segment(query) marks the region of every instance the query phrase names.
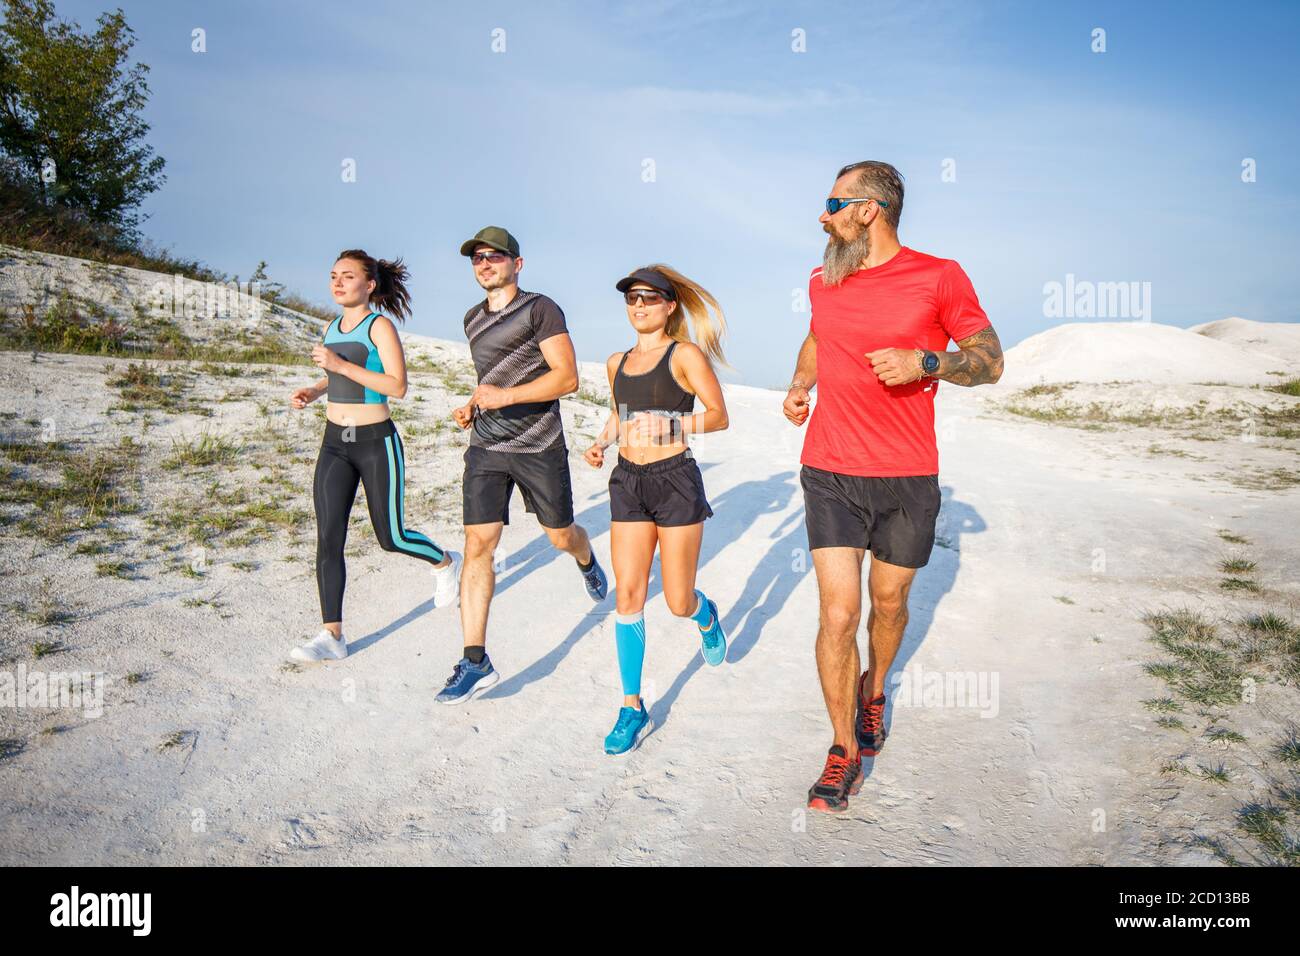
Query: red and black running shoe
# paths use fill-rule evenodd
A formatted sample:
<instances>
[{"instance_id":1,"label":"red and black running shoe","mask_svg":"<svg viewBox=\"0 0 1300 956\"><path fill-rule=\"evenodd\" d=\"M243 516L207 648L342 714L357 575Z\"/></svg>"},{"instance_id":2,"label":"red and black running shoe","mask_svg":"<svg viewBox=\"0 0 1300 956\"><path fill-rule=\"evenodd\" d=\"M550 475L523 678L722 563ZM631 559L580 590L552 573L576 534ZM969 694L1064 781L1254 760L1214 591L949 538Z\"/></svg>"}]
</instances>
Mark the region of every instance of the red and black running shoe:
<instances>
[{"instance_id":1,"label":"red and black running shoe","mask_svg":"<svg viewBox=\"0 0 1300 956\"><path fill-rule=\"evenodd\" d=\"M883 694L871 700L866 699L866 682L868 675L865 671L861 676L858 685L855 724L855 736L862 756L875 757L883 747L886 738L883 717L887 697Z\"/></svg>"},{"instance_id":2,"label":"red and black running shoe","mask_svg":"<svg viewBox=\"0 0 1300 956\"><path fill-rule=\"evenodd\" d=\"M808 808L825 812L841 812L848 808L848 797L859 792L863 783L860 761L847 759L844 748L834 744L829 751L825 766L820 778L809 791Z\"/></svg>"}]
</instances>

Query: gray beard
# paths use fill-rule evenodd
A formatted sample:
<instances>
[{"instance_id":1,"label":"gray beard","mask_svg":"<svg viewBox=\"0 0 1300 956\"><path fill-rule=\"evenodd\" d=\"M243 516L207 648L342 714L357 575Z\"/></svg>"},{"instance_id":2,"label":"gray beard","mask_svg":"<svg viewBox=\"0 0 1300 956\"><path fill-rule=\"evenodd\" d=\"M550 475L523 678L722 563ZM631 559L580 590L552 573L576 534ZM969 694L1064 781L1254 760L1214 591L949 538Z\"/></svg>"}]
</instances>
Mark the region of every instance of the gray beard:
<instances>
[{"instance_id":1,"label":"gray beard","mask_svg":"<svg viewBox=\"0 0 1300 956\"><path fill-rule=\"evenodd\" d=\"M870 250L869 234L865 231L857 238L846 242L831 234L829 237L824 254L822 279L826 286L837 286L860 268L863 261L868 257Z\"/></svg>"}]
</instances>

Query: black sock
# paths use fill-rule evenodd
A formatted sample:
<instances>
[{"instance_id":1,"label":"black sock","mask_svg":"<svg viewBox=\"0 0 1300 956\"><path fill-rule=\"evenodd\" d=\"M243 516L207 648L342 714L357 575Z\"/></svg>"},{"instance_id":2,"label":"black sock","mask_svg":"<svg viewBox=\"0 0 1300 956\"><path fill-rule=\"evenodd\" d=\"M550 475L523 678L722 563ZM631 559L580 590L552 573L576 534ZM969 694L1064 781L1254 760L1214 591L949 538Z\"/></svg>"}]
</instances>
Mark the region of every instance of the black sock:
<instances>
[{"instance_id":1,"label":"black sock","mask_svg":"<svg viewBox=\"0 0 1300 956\"><path fill-rule=\"evenodd\" d=\"M585 564L579 561L577 562L581 571L585 573L590 571L595 562L594 550L592 550L589 555L589 561Z\"/></svg>"},{"instance_id":2,"label":"black sock","mask_svg":"<svg viewBox=\"0 0 1300 956\"><path fill-rule=\"evenodd\" d=\"M481 664L485 656L485 645L465 646L464 651L465 657L472 663L476 665Z\"/></svg>"}]
</instances>

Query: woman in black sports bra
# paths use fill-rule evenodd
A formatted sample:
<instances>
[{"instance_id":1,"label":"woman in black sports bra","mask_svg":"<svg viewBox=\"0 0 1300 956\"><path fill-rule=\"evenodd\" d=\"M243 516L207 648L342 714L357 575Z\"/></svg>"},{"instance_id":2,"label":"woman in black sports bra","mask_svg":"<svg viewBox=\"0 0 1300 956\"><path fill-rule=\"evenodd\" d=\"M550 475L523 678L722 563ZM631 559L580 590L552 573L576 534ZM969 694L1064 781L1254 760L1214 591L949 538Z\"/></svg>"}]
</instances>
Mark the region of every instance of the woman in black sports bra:
<instances>
[{"instance_id":1,"label":"woman in black sports bra","mask_svg":"<svg viewBox=\"0 0 1300 956\"><path fill-rule=\"evenodd\" d=\"M724 361L720 343L726 325L717 301L699 285L664 264L636 270L615 285L625 298L628 319L637 333L636 346L608 358L613 410L603 431L583 457L596 469L604 465L604 449L617 440L621 450L610 480L611 548L617 591L616 639L624 698L615 727L605 739L605 753L621 754L635 747L653 725L639 695L645 644L644 609L653 557L658 547L665 600L674 615L691 618L698 626L705 661L714 667L725 660L727 644L715 603L694 587L705 519L712 516L699 468L686 442L689 434L723 430L729 425L725 404L712 362ZM705 409L695 412L697 397Z\"/></svg>"}]
</instances>

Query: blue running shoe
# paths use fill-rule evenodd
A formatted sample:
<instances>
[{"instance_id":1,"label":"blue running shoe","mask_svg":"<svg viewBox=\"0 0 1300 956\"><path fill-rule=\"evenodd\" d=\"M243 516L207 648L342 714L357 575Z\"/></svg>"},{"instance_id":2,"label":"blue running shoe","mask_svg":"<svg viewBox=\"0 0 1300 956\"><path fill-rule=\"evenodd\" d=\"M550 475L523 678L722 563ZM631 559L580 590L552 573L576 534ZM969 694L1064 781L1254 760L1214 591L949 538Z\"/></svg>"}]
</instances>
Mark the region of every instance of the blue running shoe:
<instances>
[{"instance_id":1,"label":"blue running shoe","mask_svg":"<svg viewBox=\"0 0 1300 956\"><path fill-rule=\"evenodd\" d=\"M715 602L710 599L708 603L712 619L709 629L700 629L702 644L701 651L704 659L710 666L717 666L724 662L727 652L727 638L720 619Z\"/></svg>"},{"instance_id":2,"label":"blue running shoe","mask_svg":"<svg viewBox=\"0 0 1300 956\"><path fill-rule=\"evenodd\" d=\"M604 600L607 595L608 589L607 579L597 560L593 549L591 556L592 564L590 569L582 572L587 592L593 601L598 602Z\"/></svg>"},{"instance_id":3,"label":"blue running shoe","mask_svg":"<svg viewBox=\"0 0 1300 956\"><path fill-rule=\"evenodd\" d=\"M454 667L453 673L435 699L439 703L447 704L466 702L476 695L496 684L499 679L499 674L493 667L486 653L481 664L475 665L466 658L462 658Z\"/></svg>"},{"instance_id":4,"label":"blue running shoe","mask_svg":"<svg viewBox=\"0 0 1300 956\"><path fill-rule=\"evenodd\" d=\"M621 707L615 727L606 738L604 745L606 754L619 755L634 749L654 726L642 702L639 708Z\"/></svg>"}]
</instances>

